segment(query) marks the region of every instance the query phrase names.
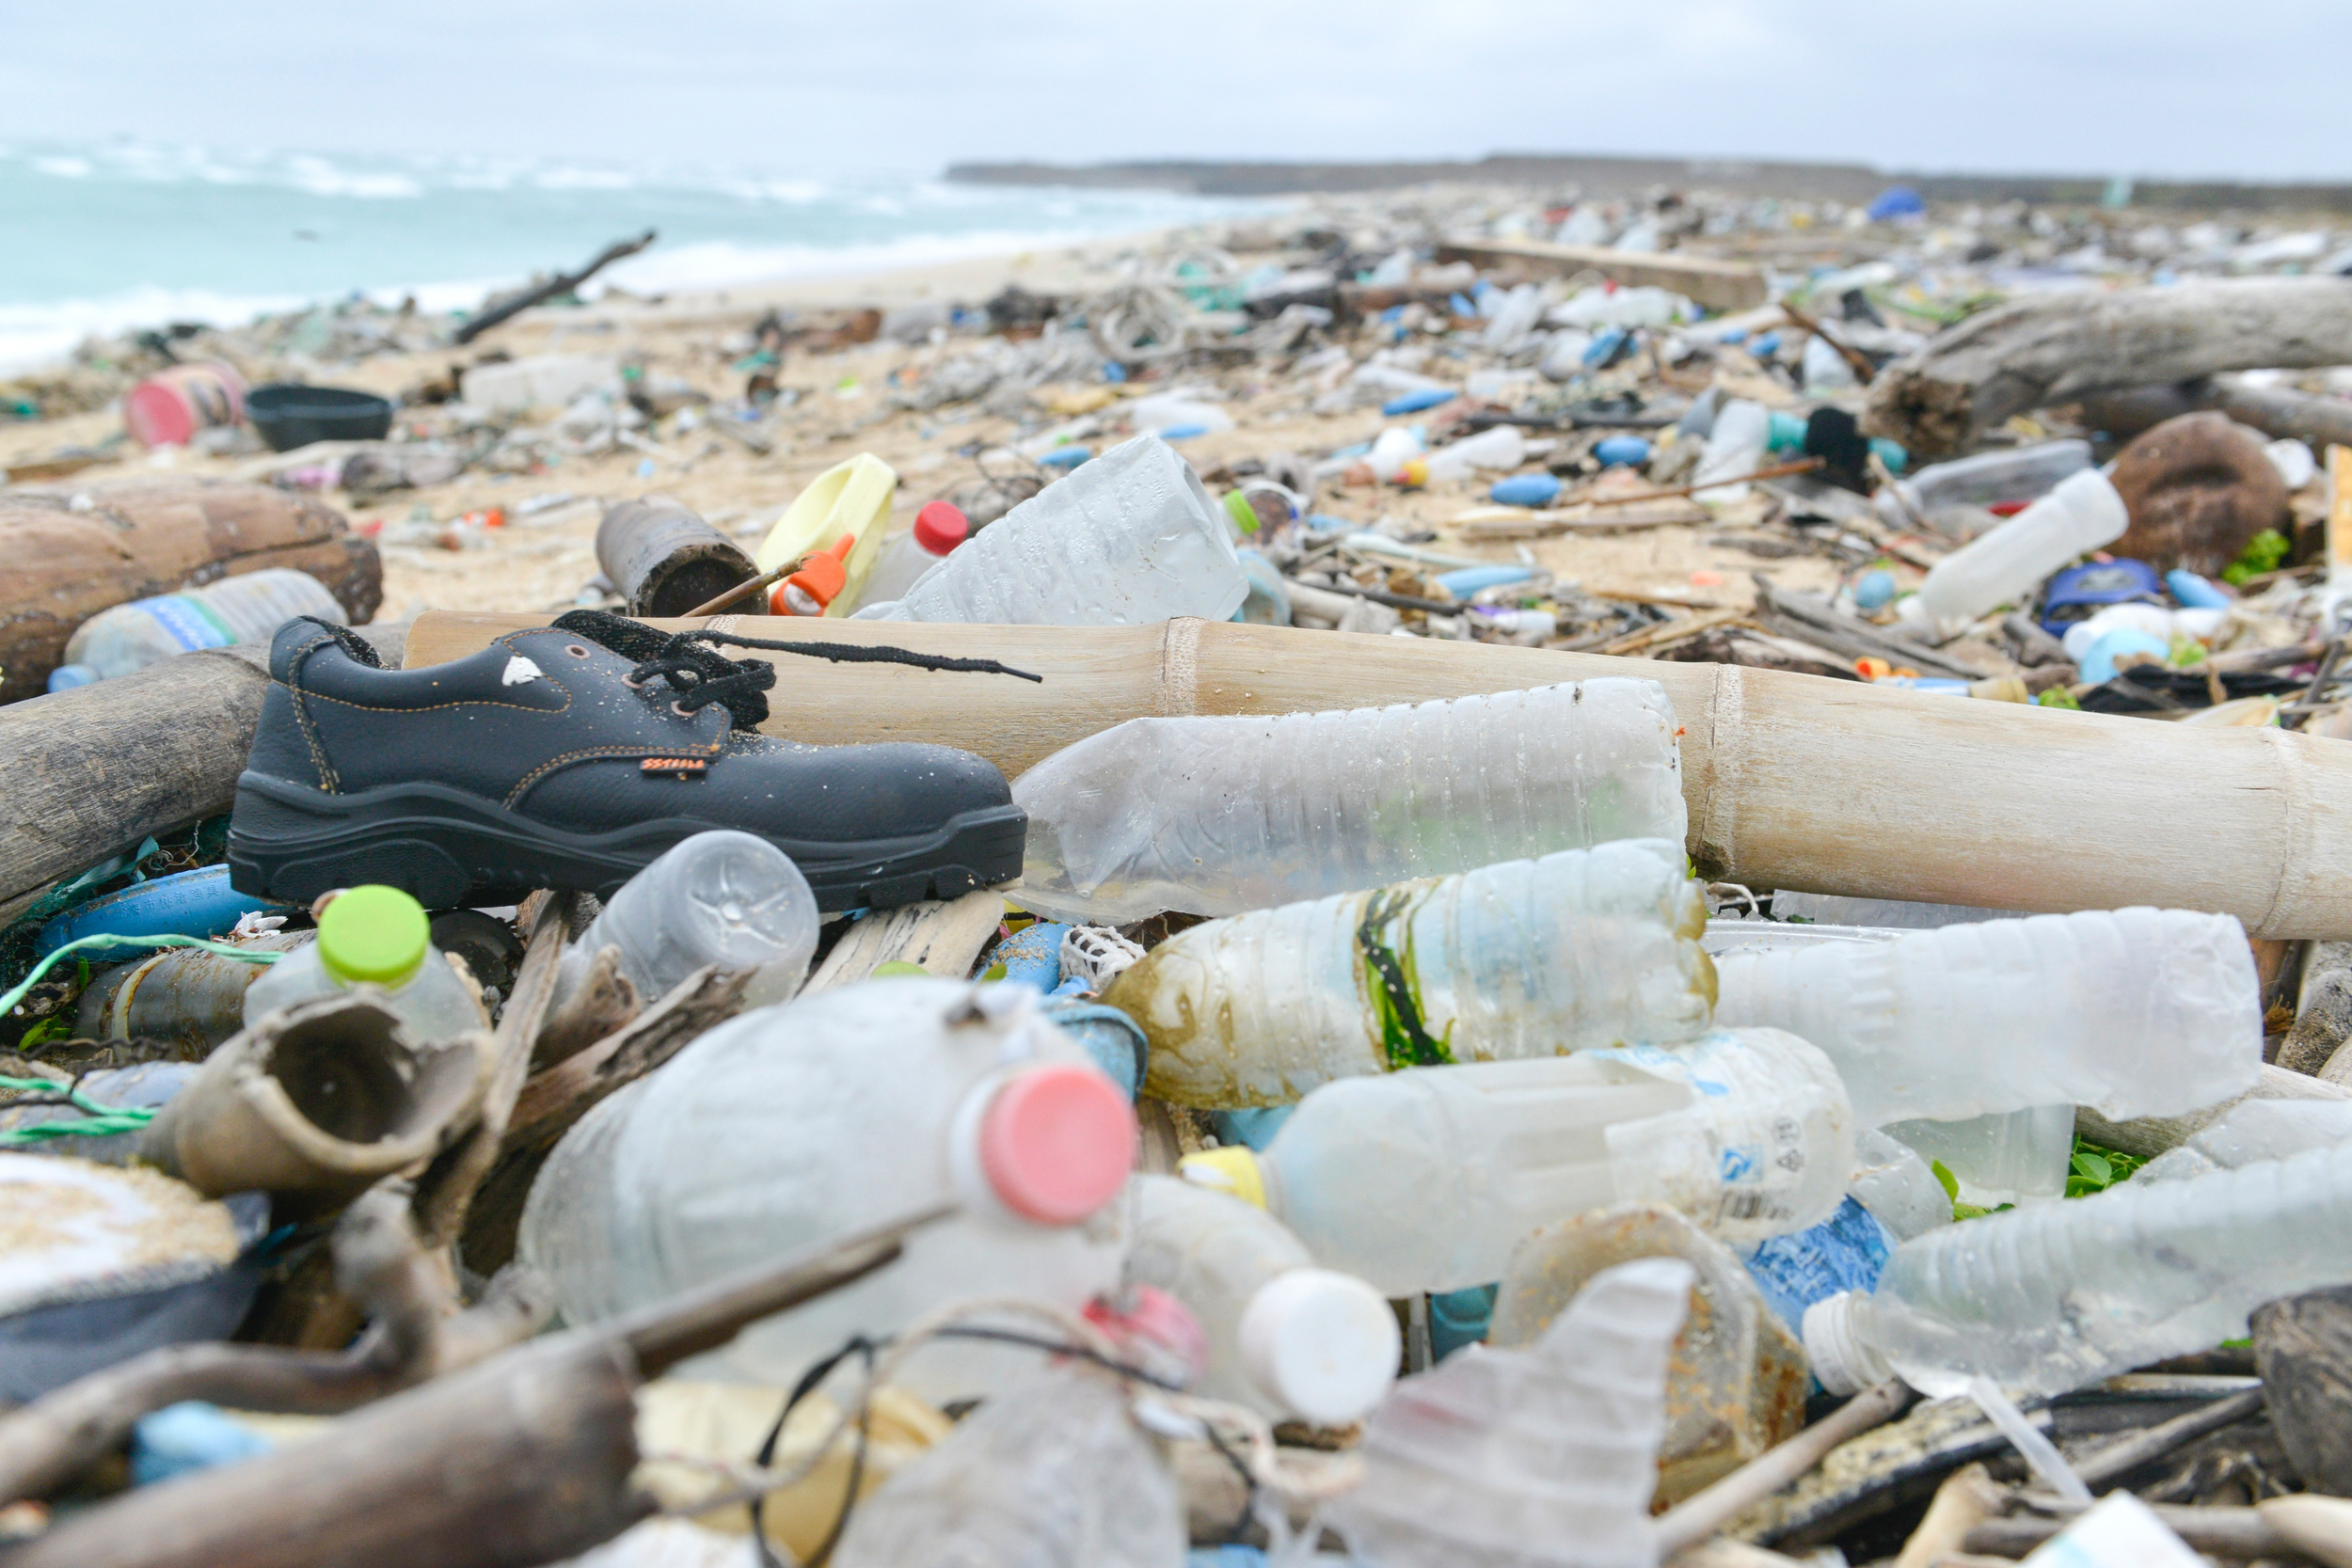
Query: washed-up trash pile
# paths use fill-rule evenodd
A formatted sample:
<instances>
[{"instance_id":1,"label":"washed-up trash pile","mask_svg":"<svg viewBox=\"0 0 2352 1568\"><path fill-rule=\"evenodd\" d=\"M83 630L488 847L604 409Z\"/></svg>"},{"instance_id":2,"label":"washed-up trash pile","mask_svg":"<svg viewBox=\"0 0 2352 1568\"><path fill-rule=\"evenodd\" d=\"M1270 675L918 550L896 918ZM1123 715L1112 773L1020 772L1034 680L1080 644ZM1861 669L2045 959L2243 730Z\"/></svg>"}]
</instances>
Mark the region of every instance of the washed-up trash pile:
<instances>
[{"instance_id":1,"label":"washed-up trash pile","mask_svg":"<svg viewBox=\"0 0 2352 1568\"><path fill-rule=\"evenodd\" d=\"M2352 1560L2352 837L2351 705L2337 702L2352 444L2313 341L2352 329L2333 277L2255 274L2320 257L2173 232L2105 250L2030 214L1806 215L1839 235L1897 228L1882 261L1811 277L1737 259L1798 214L1706 199L1494 212L1434 198L1422 213L1355 199L1166 258L1084 299L1026 292L902 321L761 325L767 362L903 338L902 416L1018 404L977 477L919 488L871 450L823 468L757 531L728 531L666 493L592 507L601 583L573 604L374 627L380 559L305 483L0 494L0 520L57 542L103 527L167 564L56 567L82 611L16 631L48 693L11 704L0 863L0 1564L1218 1565ZM1665 531L1732 532L1825 578L1712 608L1578 586L1570 551ZM478 466L551 404L582 451L680 418L653 381L530 356L469 368L462 406L512 413ZM1380 421L1365 441L1194 460L1256 376L1302 420ZM1745 307L1582 272L1595 249L1759 295ZM2027 279L2149 270L2169 275L2059 307ZM458 449L373 437L310 460L399 464Z\"/></svg>"}]
</instances>

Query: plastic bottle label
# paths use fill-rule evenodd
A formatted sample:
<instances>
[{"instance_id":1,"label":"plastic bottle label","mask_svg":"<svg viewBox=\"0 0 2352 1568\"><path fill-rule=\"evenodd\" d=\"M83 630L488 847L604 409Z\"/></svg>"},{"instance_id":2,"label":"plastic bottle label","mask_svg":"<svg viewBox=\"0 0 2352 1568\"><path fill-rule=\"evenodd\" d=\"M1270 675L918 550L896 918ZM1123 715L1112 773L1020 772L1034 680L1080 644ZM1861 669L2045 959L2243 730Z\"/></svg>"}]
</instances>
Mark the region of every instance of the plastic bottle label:
<instances>
[{"instance_id":1,"label":"plastic bottle label","mask_svg":"<svg viewBox=\"0 0 2352 1568\"><path fill-rule=\"evenodd\" d=\"M230 645L235 641L231 633L194 599L179 595L166 595L134 602L133 608L145 610L186 652Z\"/></svg>"}]
</instances>

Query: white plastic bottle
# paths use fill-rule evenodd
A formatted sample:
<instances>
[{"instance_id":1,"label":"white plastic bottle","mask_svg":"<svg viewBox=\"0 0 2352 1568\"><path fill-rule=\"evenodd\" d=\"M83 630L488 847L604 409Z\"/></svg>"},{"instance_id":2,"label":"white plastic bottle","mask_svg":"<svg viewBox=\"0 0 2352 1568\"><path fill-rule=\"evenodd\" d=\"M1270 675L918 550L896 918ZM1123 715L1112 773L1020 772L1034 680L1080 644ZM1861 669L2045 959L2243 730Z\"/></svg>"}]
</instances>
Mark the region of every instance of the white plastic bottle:
<instances>
[{"instance_id":1,"label":"white plastic bottle","mask_svg":"<svg viewBox=\"0 0 2352 1568\"><path fill-rule=\"evenodd\" d=\"M967 541L972 531L966 515L949 501L936 500L922 506L909 531L885 540L874 568L864 586L859 608L895 603L922 577Z\"/></svg>"},{"instance_id":2,"label":"white plastic bottle","mask_svg":"<svg viewBox=\"0 0 2352 1568\"><path fill-rule=\"evenodd\" d=\"M1017 780L1012 798L1030 816L1020 902L1056 919L1118 926L1168 910L1218 916L1631 837L1683 841L1686 822L1671 705L1656 682L1607 676L1592 681L1405 705L1263 717L1140 718L1109 728L1050 755Z\"/></svg>"},{"instance_id":3,"label":"white plastic bottle","mask_svg":"<svg viewBox=\"0 0 2352 1568\"><path fill-rule=\"evenodd\" d=\"M1123 443L1010 510L888 605L876 605L863 619L988 624L1123 626L1148 624L1185 615L1225 621L1247 596L1248 584L1226 515L1184 460L1157 436L1142 436Z\"/></svg>"},{"instance_id":4,"label":"white plastic bottle","mask_svg":"<svg viewBox=\"0 0 2352 1568\"><path fill-rule=\"evenodd\" d=\"M1355 1422L1375 1406L1393 1380L1401 1348L1396 1320L1381 1293L1355 1276L1316 1267L1308 1249L1262 1209L1192 1181L1142 1174L1133 1183L1134 1216L1126 1278L1165 1291L1193 1311L1207 1338L1209 1361L1197 1391L1253 1407L1273 1420L1297 1418L1332 1427Z\"/></svg>"},{"instance_id":5,"label":"white plastic bottle","mask_svg":"<svg viewBox=\"0 0 2352 1568\"><path fill-rule=\"evenodd\" d=\"M1659 840L1629 840L1203 923L1171 937L1112 982L1103 999L1139 1022L1151 1041L1147 1092L1176 1103L1216 1108L1285 1103L1333 1079L1424 1065L1541 1056L1631 1041L1690 1038L1706 1029L1714 994L1712 969L1697 940L1704 927L1704 898L1685 874L1680 845Z\"/></svg>"},{"instance_id":6,"label":"white plastic bottle","mask_svg":"<svg viewBox=\"0 0 2352 1568\"><path fill-rule=\"evenodd\" d=\"M1680 1259L1650 1258L1611 1268L1590 1281L1535 1345L1511 1350L1470 1345L1432 1370L1401 1382L1366 1426L1364 1480L1326 1510L1358 1559L1398 1568L1655 1568L1661 1555L1650 1510L1665 1418L1668 1354L1687 1311L1695 1272Z\"/></svg>"},{"instance_id":7,"label":"white plastic bottle","mask_svg":"<svg viewBox=\"0 0 2352 1568\"><path fill-rule=\"evenodd\" d=\"M2168 1356L2201 1351L2247 1333L2247 1313L2266 1300L2352 1281L2352 1146L2338 1145L2180 1181L2125 1182L2090 1196L1999 1212L1931 1232L1897 1247L1871 1296L1845 1292L1816 1303L1804 1315L1804 1340L1816 1374L1832 1392L1852 1392L1895 1372L1931 1397L1959 1393L1972 1376L1986 1376L2011 1393L2057 1395Z\"/></svg>"},{"instance_id":8,"label":"white plastic bottle","mask_svg":"<svg viewBox=\"0 0 2352 1568\"><path fill-rule=\"evenodd\" d=\"M2003 603L2022 602L2042 580L2079 556L2115 542L2128 530L2129 516L2122 497L2103 473L2088 469L2074 474L2026 509L1935 563L1916 594L1918 610L1946 630L1964 624Z\"/></svg>"},{"instance_id":9,"label":"white plastic bottle","mask_svg":"<svg viewBox=\"0 0 2352 1568\"><path fill-rule=\"evenodd\" d=\"M818 937L818 914L809 885L789 857L768 841L737 830L714 830L691 835L660 856L619 889L560 961L557 984L558 1005L584 980L596 956L607 944L620 949L620 969L647 1006L705 965L755 972L745 992L746 1006L760 1006L790 998L804 976Z\"/></svg>"},{"instance_id":10,"label":"white plastic bottle","mask_svg":"<svg viewBox=\"0 0 2352 1568\"><path fill-rule=\"evenodd\" d=\"M1891 527L1905 528L1941 509L1956 505L1984 505L2038 499L2067 478L2092 467L2092 449L2088 441L2071 438L1979 454L1929 467L1884 488L1874 500L1880 515Z\"/></svg>"},{"instance_id":11,"label":"white plastic bottle","mask_svg":"<svg viewBox=\"0 0 2352 1568\"><path fill-rule=\"evenodd\" d=\"M787 1386L854 1334L883 1335L956 1298L1022 1296L1075 1311L1117 1280L1124 1242L1119 1196L1132 1162L1136 1120L1124 1098L1078 1044L1041 1015L1033 987L907 978L863 983L739 1016L697 1038L661 1069L602 1102L558 1144L534 1184L522 1219L519 1254L548 1276L567 1323L597 1322L750 1267L952 1200L961 1212L912 1236L898 1260L843 1290L757 1324L684 1375L732 1377ZM905 1386L935 1402L990 1393L1034 1367L1034 1352L948 1340L908 1364Z\"/></svg>"},{"instance_id":12,"label":"white plastic bottle","mask_svg":"<svg viewBox=\"0 0 2352 1568\"><path fill-rule=\"evenodd\" d=\"M1912 932L1883 942L1827 942L1799 949L1733 951L1717 958L1717 1023L1784 1028L1818 1045L1836 1065L1865 1127L1922 1117L1948 1121L2058 1103L2090 1105L2112 1119L2180 1114L2226 1101L2252 1086L2261 1068L2262 1016L2257 977L2242 928L2233 917L2185 911L2125 910L1980 922Z\"/></svg>"},{"instance_id":13,"label":"white plastic bottle","mask_svg":"<svg viewBox=\"0 0 2352 1568\"><path fill-rule=\"evenodd\" d=\"M1727 403L1718 411L1692 482L1697 487L1692 498L1703 502L1734 502L1744 499L1749 492L1746 483L1722 483L1725 480L1739 481L1763 467L1770 438L1770 412L1759 404L1740 398Z\"/></svg>"},{"instance_id":14,"label":"white plastic bottle","mask_svg":"<svg viewBox=\"0 0 2352 1568\"><path fill-rule=\"evenodd\" d=\"M317 579L301 571L270 567L168 594L117 605L82 624L68 641L64 662L93 668L101 678L114 678L183 652L231 645L267 642L287 620L310 614L339 625L348 623L342 608Z\"/></svg>"},{"instance_id":15,"label":"white plastic bottle","mask_svg":"<svg viewBox=\"0 0 2352 1568\"><path fill-rule=\"evenodd\" d=\"M1375 479L1383 483L1403 483L1406 477L1408 465L1424 459L1426 449L1421 437L1406 427L1391 426L1383 430L1374 442L1371 451L1365 459Z\"/></svg>"},{"instance_id":16,"label":"white plastic bottle","mask_svg":"<svg viewBox=\"0 0 2352 1568\"><path fill-rule=\"evenodd\" d=\"M430 940L429 921L421 906L405 891L382 885L364 885L339 893L319 915L316 940L292 951L243 991L242 1018L248 1026L281 1008L364 985L379 989L386 1003L421 1043L440 1043L490 1027L478 990L464 981Z\"/></svg>"},{"instance_id":17,"label":"white plastic bottle","mask_svg":"<svg viewBox=\"0 0 2352 1568\"><path fill-rule=\"evenodd\" d=\"M1671 1205L1727 1243L1740 1244L1804 1228L1827 1217L1841 1203L1853 1159L1851 1119L1834 1069L1806 1042L1774 1030L1719 1032L1674 1051L1649 1045L1536 1060L1431 1069L1333 1083L1307 1097L1262 1151L1228 1147L1185 1158L1184 1175L1263 1204L1327 1266L1360 1276L1390 1296L1454 1290L1499 1279L1518 1244L1541 1227L1613 1204L1649 1201Z\"/></svg>"},{"instance_id":18,"label":"white plastic bottle","mask_svg":"<svg viewBox=\"0 0 2352 1568\"><path fill-rule=\"evenodd\" d=\"M1526 439L1517 425L1499 425L1439 448L1424 459L1426 483L1447 483L1470 479L1479 471L1515 468L1526 459Z\"/></svg>"}]
</instances>

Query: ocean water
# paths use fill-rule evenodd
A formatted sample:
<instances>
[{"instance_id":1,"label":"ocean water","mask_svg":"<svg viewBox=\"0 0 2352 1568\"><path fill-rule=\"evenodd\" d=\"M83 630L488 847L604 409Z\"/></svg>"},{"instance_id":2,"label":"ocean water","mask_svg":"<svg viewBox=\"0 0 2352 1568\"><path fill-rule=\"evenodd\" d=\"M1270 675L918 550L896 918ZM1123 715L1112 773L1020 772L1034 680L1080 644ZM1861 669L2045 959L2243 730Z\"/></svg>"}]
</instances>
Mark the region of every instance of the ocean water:
<instances>
[{"instance_id":1,"label":"ocean water","mask_svg":"<svg viewBox=\"0 0 2352 1568\"><path fill-rule=\"evenodd\" d=\"M87 334L180 321L240 324L257 313L363 293L392 302L410 293L429 310L475 307L490 290L582 263L612 240L656 228L659 243L597 279L640 293L872 270L1065 243L1228 214L1251 204L1160 193L950 185L916 173L819 177L715 168L644 167L518 158L373 158L281 151L234 151L120 141L96 145L0 144L0 371L59 357Z\"/></svg>"}]
</instances>

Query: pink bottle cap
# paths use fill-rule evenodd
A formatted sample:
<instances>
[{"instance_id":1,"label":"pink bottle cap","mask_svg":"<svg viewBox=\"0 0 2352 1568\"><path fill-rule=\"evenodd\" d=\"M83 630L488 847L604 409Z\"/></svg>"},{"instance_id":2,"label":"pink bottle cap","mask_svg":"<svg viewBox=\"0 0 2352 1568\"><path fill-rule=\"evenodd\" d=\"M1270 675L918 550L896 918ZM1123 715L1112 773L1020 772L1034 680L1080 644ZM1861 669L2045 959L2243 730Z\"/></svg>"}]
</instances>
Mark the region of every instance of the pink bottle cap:
<instances>
[{"instance_id":1,"label":"pink bottle cap","mask_svg":"<svg viewBox=\"0 0 2352 1568\"><path fill-rule=\"evenodd\" d=\"M1209 1349L1205 1333L1192 1311L1174 1296L1149 1285L1136 1285L1111 1297L1099 1295L1090 1300L1080 1315L1119 1344L1146 1343L1182 1361L1189 1377L1196 1379L1208 1368Z\"/></svg>"},{"instance_id":2,"label":"pink bottle cap","mask_svg":"<svg viewBox=\"0 0 2352 1568\"><path fill-rule=\"evenodd\" d=\"M1131 1170L1136 1130L1134 1113L1116 1086L1102 1071L1073 1063L1043 1064L1014 1075L991 1100L981 1120L978 1141L979 1164L996 1196L1013 1212L1044 1225L1071 1225L1087 1217L1118 1194Z\"/></svg>"},{"instance_id":3,"label":"pink bottle cap","mask_svg":"<svg viewBox=\"0 0 2352 1568\"><path fill-rule=\"evenodd\" d=\"M915 542L927 552L936 556L945 556L966 541L970 532L968 519L961 510L947 500L934 500L922 507L918 512L912 530Z\"/></svg>"}]
</instances>

